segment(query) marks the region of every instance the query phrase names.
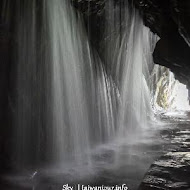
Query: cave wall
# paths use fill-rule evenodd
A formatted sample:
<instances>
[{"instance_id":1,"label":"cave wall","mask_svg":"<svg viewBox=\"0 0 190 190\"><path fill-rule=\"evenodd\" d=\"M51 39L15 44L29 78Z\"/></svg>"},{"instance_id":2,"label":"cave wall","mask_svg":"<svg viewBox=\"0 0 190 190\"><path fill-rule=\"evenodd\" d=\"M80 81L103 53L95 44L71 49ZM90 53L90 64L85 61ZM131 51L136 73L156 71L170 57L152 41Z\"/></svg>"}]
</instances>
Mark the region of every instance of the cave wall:
<instances>
[{"instance_id":1,"label":"cave wall","mask_svg":"<svg viewBox=\"0 0 190 190\"><path fill-rule=\"evenodd\" d=\"M139 9L145 25L147 26L155 33L160 37L160 39L157 44L153 55L154 57L154 62L161 65L165 66L171 69L171 70L175 75L178 80L185 84L190 88L190 68L189 64L190 58L190 26L189 22L190 16L190 0L184 0L183 1L177 0L164 0L166 1L158 0L135 0L135 6Z\"/></svg>"}]
</instances>

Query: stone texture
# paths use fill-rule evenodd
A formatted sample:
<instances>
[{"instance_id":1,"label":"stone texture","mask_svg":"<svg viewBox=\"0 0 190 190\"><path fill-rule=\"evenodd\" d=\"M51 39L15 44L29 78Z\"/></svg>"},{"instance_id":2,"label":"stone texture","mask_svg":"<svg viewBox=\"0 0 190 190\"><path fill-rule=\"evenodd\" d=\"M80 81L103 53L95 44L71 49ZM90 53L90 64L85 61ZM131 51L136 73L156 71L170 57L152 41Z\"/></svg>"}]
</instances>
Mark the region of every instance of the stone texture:
<instances>
[{"instance_id":1,"label":"stone texture","mask_svg":"<svg viewBox=\"0 0 190 190\"><path fill-rule=\"evenodd\" d=\"M169 190L167 189L174 190L189 190L190 188L190 133L189 122L180 122L182 121L178 120L175 121L179 123L177 127L173 128L172 130L170 129L163 130L161 133L162 138L168 141L170 145L167 153L154 162L145 176L143 181L139 189L140 190ZM168 121L171 118L167 118Z\"/></svg>"},{"instance_id":2,"label":"stone texture","mask_svg":"<svg viewBox=\"0 0 190 190\"><path fill-rule=\"evenodd\" d=\"M71 0L73 5L84 14L89 16L92 15L101 15L103 13L105 5L105 1L107 0Z\"/></svg>"},{"instance_id":3,"label":"stone texture","mask_svg":"<svg viewBox=\"0 0 190 190\"><path fill-rule=\"evenodd\" d=\"M171 69L175 74L177 79L181 81L182 83L187 84L190 89L190 69L189 64L190 56L190 26L189 22L190 16L190 0L184 0L183 1L177 0L164 0L166 1L158 0L135 0L135 5L140 11L142 17L146 26L147 26L155 33L160 36L161 39L159 41L154 52L154 59L155 63L165 66Z\"/></svg>"}]
</instances>

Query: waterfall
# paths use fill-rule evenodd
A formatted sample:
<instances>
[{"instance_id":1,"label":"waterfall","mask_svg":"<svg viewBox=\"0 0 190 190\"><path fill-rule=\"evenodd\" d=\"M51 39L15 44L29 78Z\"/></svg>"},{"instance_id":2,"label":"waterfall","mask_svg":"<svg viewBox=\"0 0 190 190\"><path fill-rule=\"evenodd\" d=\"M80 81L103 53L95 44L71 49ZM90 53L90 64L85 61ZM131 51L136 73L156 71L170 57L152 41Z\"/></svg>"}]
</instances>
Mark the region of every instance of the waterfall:
<instances>
[{"instance_id":1,"label":"waterfall","mask_svg":"<svg viewBox=\"0 0 190 190\"><path fill-rule=\"evenodd\" d=\"M15 117L17 122L16 137L18 144L16 149L19 162L23 164L35 165L44 160L52 163L72 161L79 162L86 158L85 151L88 151L90 145L89 138L89 116L87 103L89 98L88 94L91 83L92 70L90 54L88 42L84 32L80 16L76 14L68 1L54 0L42 1L40 13L37 10L37 2L34 0L29 2L17 2L17 15L16 20L18 24L16 28L18 47L16 54L17 64L16 83L17 101L16 99L17 114Z\"/></svg>"},{"instance_id":2,"label":"waterfall","mask_svg":"<svg viewBox=\"0 0 190 190\"><path fill-rule=\"evenodd\" d=\"M33 168L54 165L65 168L70 166L73 167L81 165L92 167L93 161L91 154L97 146L111 142L116 138L123 138L127 139L128 134L141 128L145 128L149 125L147 121L151 117L152 111L150 100L150 70L153 61L151 55L153 46L155 39L148 29L144 25L138 13L130 10L127 4L122 8L123 15L119 17L118 12L110 12L114 3L110 1L106 3L106 9L108 18L115 19L116 26L109 26L105 33L112 38L109 42L105 42L105 58L100 57L96 50L90 44L86 33L82 17L71 5L69 0L44 0L39 2L35 0L27 1L18 0L16 3L14 23L16 23L14 27L15 36L14 37L16 44L14 48L14 65L12 72L15 77L15 88L13 89L14 119L14 141L15 163L18 168ZM117 25L122 23L122 27L117 29ZM113 33L114 27L118 31Z\"/></svg>"},{"instance_id":3,"label":"waterfall","mask_svg":"<svg viewBox=\"0 0 190 190\"><path fill-rule=\"evenodd\" d=\"M101 60L96 52L90 48L89 44L80 15L73 11L69 1L64 2L60 0L49 0L47 4L47 12L49 25L50 47L52 69L52 108L53 122L52 131L54 147L53 148L53 154L56 158L59 157L60 162L72 161L79 164L87 162L90 166L91 162L88 156L91 148L97 145L108 141L112 139L115 133L114 118L114 108L113 103L115 87L111 79L106 73Z\"/></svg>"},{"instance_id":4,"label":"waterfall","mask_svg":"<svg viewBox=\"0 0 190 190\"><path fill-rule=\"evenodd\" d=\"M15 156L19 167L36 167L40 164L45 165L46 163L68 165L68 162L78 164L85 163L90 166L90 160L88 155L90 148L107 141L113 137L115 132L112 99L114 89L114 85L111 80L107 75L100 59L96 53L90 47L80 14L74 11L69 1L55 0L47 0L40 3L34 0L29 2L18 1L16 4L16 14L15 21L17 24L14 29L16 34L15 39L17 46L14 51L14 55L16 62L13 72L16 79L14 93L16 98L14 98L15 106L14 118L15 132Z\"/></svg>"},{"instance_id":5,"label":"waterfall","mask_svg":"<svg viewBox=\"0 0 190 190\"><path fill-rule=\"evenodd\" d=\"M119 115L119 125L121 128L121 132L124 133L123 128L131 129L133 130L137 127L141 125L144 127L147 125L147 118L149 114L151 114L150 100L148 88L144 73L144 69L148 68L146 64L147 64L145 56L144 47L148 43L144 41L147 40L147 35L149 31L143 27L143 24L139 17L137 13L133 13L134 15L132 16L131 25L127 42L126 41L125 36L123 40L127 43L127 52L123 53L124 59L123 57L124 63L121 84L121 102L122 102ZM120 50L123 51L124 47Z\"/></svg>"},{"instance_id":6,"label":"waterfall","mask_svg":"<svg viewBox=\"0 0 190 190\"><path fill-rule=\"evenodd\" d=\"M51 88L52 90L52 108L53 120L52 125L53 129L52 133L53 139L53 155L60 160L71 160L72 158L77 161L82 161L85 157L83 150L87 151L90 145L89 138L89 116L87 103L88 97L88 86L87 81L90 80L90 74L88 79L86 75L89 71L91 74L90 55L88 49L88 43L82 28L82 24L80 22L80 16L77 18L68 1L64 2L60 0L53 1L49 0L47 3L47 12L49 28L49 33L51 42L50 45L51 49L50 51L52 58L51 62L52 78Z\"/></svg>"},{"instance_id":7,"label":"waterfall","mask_svg":"<svg viewBox=\"0 0 190 190\"><path fill-rule=\"evenodd\" d=\"M147 123L148 119L153 118L153 112L151 102L150 92L150 88L152 83L151 75L151 71L153 67L153 62L152 53L157 40L157 37L150 32L150 30L143 25L143 22L137 10L136 11L133 7L129 7L128 3L124 2L119 10L112 1L108 1L106 7L106 14L108 19L111 24L106 27L107 31L106 32L108 39L106 43L107 51L106 50L107 65L111 65L108 69L108 73L110 71L111 75L118 87L120 96L119 101L117 116L117 128L119 132L119 136L125 136L131 132L137 130L137 131L141 128L146 128L149 124Z\"/></svg>"}]
</instances>

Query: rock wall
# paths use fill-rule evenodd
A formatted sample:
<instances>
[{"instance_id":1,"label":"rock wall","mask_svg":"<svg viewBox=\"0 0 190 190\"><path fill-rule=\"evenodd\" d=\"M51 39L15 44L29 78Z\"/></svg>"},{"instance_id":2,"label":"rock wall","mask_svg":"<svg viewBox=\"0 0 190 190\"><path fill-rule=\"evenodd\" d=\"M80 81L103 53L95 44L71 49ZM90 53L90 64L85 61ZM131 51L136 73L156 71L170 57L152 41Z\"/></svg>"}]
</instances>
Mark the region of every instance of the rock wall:
<instances>
[{"instance_id":1,"label":"rock wall","mask_svg":"<svg viewBox=\"0 0 190 190\"><path fill-rule=\"evenodd\" d=\"M190 26L189 22L190 16L190 1L186 0L181 1L179 0L164 0L166 1L158 0L135 0L135 6L139 9L145 25L149 27L153 32L160 36L160 39L156 47L153 55L154 57L154 62L161 65L165 66L171 69L171 71L175 73L176 78L190 87L190 68L189 64L190 56Z\"/></svg>"}]
</instances>

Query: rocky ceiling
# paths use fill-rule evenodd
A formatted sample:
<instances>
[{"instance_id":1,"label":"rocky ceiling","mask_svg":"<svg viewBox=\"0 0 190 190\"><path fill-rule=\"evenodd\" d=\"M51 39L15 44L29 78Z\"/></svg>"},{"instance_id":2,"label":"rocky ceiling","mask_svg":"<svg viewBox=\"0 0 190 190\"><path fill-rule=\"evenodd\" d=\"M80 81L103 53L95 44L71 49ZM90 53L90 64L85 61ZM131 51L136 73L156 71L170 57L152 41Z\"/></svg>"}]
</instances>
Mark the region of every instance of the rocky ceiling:
<instances>
[{"instance_id":1,"label":"rocky ceiling","mask_svg":"<svg viewBox=\"0 0 190 190\"><path fill-rule=\"evenodd\" d=\"M143 19L145 25L150 28L152 32L156 33L160 38L155 48L153 55L155 63L165 66L171 69L171 71L175 73L176 78L185 84L190 88L190 0L129 0L129 3L133 4L140 12ZM95 26L97 31L100 26L103 19L104 21L104 10L105 2L110 0L72 0L74 6L80 10L84 14L86 19L92 18L92 22L91 27ZM115 3L120 3L125 0L115 0ZM99 35L101 41L101 32Z\"/></svg>"}]
</instances>

